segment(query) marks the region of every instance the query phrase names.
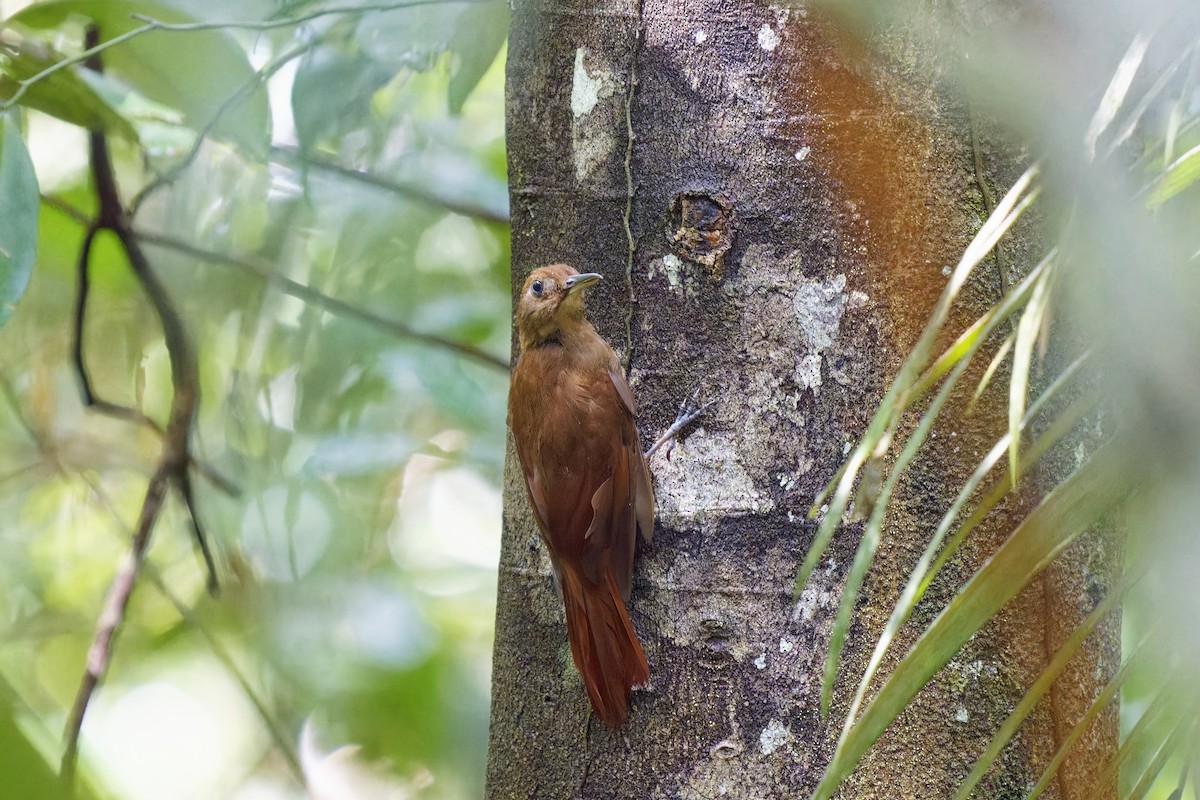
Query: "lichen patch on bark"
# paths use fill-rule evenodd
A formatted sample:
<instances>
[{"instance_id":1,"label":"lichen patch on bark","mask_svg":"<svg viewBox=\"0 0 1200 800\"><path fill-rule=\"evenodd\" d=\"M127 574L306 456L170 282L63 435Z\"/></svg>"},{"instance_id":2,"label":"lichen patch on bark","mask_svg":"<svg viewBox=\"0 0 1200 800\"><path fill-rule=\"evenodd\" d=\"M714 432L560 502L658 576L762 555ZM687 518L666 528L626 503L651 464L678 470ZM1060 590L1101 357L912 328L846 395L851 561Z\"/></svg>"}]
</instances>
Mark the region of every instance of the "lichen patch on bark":
<instances>
[{"instance_id":1,"label":"lichen patch on bark","mask_svg":"<svg viewBox=\"0 0 1200 800\"><path fill-rule=\"evenodd\" d=\"M613 153L617 144L616 132L606 124L607 115L592 114L601 102L618 99L617 90L620 83L614 70L594 65L590 72L585 62L590 59L585 47L576 49L572 79L570 101L572 116L572 150L577 181L583 181L598 166L606 161ZM593 54L591 60L598 58Z\"/></svg>"}]
</instances>

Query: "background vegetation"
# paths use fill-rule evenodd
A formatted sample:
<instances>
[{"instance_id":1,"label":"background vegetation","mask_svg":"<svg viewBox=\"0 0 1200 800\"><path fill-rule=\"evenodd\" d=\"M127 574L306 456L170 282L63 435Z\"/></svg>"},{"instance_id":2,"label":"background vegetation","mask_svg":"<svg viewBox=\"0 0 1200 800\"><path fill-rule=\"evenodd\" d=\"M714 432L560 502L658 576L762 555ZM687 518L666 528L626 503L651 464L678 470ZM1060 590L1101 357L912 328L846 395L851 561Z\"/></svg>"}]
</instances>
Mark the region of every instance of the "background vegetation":
<instances>
[{"instance_id":1,"label":"background vegetation","mask_svg":"<svg viewBox=\"0 0 1200 800\"><path fill-rule=\"evenodd\" d=\"M210 598L185 509L173 491L153 534L148 567L116 642L112 667L83 724L82 775L97 796L128 798L301 798L304 775L320 797L372 796L429 783L422 797L478 797L482 789L509 334L509 273L502 102L504 3L356 3L71 0L3 9L0 94L8 98L0 165L4 302L0 372L0 741L35 746L45 762L4 755L0 784L18 787L59 762L61 731L80 683L99 611L128 546L163 439L146 425L85 409L72 356L79 256L87 225L98 208L84 124L103 124L123 201L137 210L132 225L197 350L202 399L190 441L195 459L231 484L232 493L191 469L196 511L217 553L221 595ZM83 352L97 397L166 423L173 396L170 355L157 314L114 234L102 231L91 251ZM20 81L83 49L89 23L106 38L133 31L130 40L102 52L103 76L75 66L30 83ZM36 170L36 187L20 168L23 140ZM144 30L147 20L181 25L183 30Z\"/></svg>"}]
</instances>

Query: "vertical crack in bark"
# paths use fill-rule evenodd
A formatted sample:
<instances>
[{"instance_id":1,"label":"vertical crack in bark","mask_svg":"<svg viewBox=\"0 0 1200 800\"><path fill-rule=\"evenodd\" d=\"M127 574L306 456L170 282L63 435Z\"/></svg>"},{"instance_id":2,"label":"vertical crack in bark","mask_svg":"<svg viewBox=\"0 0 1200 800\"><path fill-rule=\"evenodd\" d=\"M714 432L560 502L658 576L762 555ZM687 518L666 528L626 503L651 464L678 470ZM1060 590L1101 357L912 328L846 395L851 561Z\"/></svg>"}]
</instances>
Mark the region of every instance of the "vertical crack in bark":
<instances>
[{"instance_id":1,"label":"vertical crack in bark","mask_svg":"<svg viewBox=\"0 0 1200 800\"><path fill-rule=\"evenodd\" d=\"M991 217L996 205L995 197L986 179L986 172L979 140L978 128L975 115L972 109L968 107L967 114L969 123L975 180L980 190L985 220ZM1001 242L997 242L993 249L994 259L998 274L1001 299L1008 294L1010 286ZM1016 326L1015 318L1012 322L1014 331Z\"/></svg>"},{"instance_id":2,"label":"vertical crack in bark","mask_svg":"<svg viewBox=\"0 0 1200 800\"><path fill-rule=\"evenodd\" d=\"M628 375L633 351L632 328L635 299L633 287L633 266L636 244L631 225L634 197L636 188L633 176L632 162L635 137L632 120L632 105L637 83L637 59L641 49L644 36L643 0L633 0L635 13L634 33L631 48L628 75L628 84L625 101L626 149L624 160L624 168L626 183L626 195L623 213L623 225L627 242L625 277L627 294L625 322L625 334L626 344L623 355L623 371Z\"/></svg>"}]
</instances>

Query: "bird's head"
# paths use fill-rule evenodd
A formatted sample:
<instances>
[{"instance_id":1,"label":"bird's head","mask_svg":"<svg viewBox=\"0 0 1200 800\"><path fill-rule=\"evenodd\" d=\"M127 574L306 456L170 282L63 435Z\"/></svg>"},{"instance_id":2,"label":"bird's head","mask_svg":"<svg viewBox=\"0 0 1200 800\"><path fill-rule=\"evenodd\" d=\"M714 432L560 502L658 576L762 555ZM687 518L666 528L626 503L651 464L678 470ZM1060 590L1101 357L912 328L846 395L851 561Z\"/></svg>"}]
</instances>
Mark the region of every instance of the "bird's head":
<instances>
[{"instance_id":1,"label":"bird's head","mask_svg":"<svg viewBox=\"0 0 1200 800\"><path fill-rule=\"evenodd\" d=\"M598 282L602 276L597 273L580 273L571 266L559 263L537 268L530 273L525 282L517 305L516 319L522 351L550 342L561 342L561 336L587 324L584 312L582 290Z\"/></svg>"}]
</instances>

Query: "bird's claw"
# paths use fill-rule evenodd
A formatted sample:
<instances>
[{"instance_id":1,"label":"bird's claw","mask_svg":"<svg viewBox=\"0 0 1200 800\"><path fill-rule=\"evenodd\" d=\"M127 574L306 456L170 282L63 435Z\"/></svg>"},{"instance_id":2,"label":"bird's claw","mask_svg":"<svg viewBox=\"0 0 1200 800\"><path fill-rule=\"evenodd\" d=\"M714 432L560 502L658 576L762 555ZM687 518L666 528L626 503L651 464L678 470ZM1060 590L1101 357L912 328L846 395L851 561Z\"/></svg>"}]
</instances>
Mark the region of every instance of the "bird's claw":
<instances>
[{"instance_id":1,"label":"bird's claw","mask_svg":"<svg viewBox=\"0 0 1200 800\"><path fill-rule=\"evenodd\" d=\"M700 387L696 386L692 392L681 402L676 419L650 448L644 456L648 459L659 449L672 440L688 425L700 417L703 412L715 403L714 399L700 405Z\"/></svg>"}]
</instances>

